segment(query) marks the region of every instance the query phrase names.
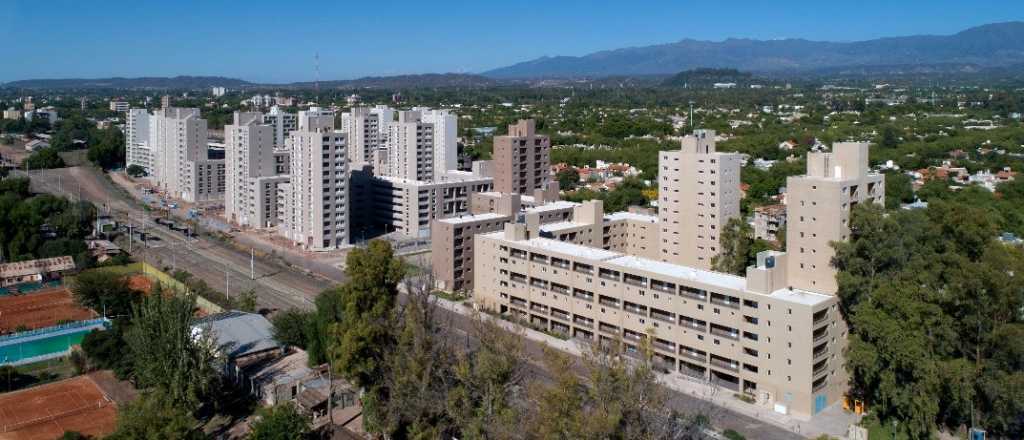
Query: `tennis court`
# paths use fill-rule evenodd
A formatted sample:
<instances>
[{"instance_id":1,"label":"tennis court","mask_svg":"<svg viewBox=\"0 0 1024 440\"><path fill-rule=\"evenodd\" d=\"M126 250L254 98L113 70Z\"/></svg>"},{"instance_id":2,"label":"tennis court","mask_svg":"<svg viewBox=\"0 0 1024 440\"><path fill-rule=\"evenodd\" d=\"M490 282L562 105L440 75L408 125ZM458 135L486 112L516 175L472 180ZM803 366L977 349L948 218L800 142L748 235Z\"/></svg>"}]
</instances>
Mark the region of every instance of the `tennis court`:
<instances>
[{"instance_id":1,"label":"tennis court","mask_svg":"<svg viewBox=\"0 0 1024 440\"><path fill-rule=\"evenodd\" d=\"M38 440L59 438L65 431L75 431L94 437L102 437L111 433L115 429L117 408L113 401L100 389L90 375L83 375L62 381L0 395L0 440L16 439L31 440Z\"/></svg>"},{"instance_id":2,"label":"tennis court","mask_svg":"<svg viewBox=\"0 0 1024 440\"><path fill-rule=\"evenodd\" d=\"M98 316L95 312L76 303L70 291L64 287L27 294L4 296L0 297L0 334L11 333L20 330L30 330L54 326L60 323L87 320Z\"/></svg>"}]
</instances>

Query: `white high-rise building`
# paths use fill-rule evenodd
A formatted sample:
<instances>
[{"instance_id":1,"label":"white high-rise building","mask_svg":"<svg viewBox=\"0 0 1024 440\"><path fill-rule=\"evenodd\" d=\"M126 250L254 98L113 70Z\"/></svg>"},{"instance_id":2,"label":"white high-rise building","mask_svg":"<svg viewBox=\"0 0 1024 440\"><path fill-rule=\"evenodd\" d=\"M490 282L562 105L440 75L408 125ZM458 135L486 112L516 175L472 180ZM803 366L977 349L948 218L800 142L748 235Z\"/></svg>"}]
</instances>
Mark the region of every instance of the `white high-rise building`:
<instances>
[{"instance_id":1,"label":"white high-rise building","mask_svg":"<svg viewBox=\"0 0 1024 440\"><path fill-rule=\"evenodd\" d=\"M285 140L290 132L298 129L297 115L283 111L276 105L271 108L269 112L263 115L263 123L272 126L274 131L274 148L284 148L285 144Z\"/></svg>"},{"instance_id":2,"label":"white high-rise building","mask_svg":"<svg viewBox=\"0 0 1024 440\"><path fill-rule=\"evenodd\" d=\"M436 110L422 107L412 109L419 112L423 123L432 124L434 141L433 152L434 174L441 175L448 171L458 169L457 139L458 135L458 116L446 109Z\"/></svg>"},{"instance_id":3,"label":"white high-rise building","mask_svg":"<svg viewBox=\"0 0 1024 440\"><path fill-rule=\"evenodd\" d=\"M150 148L152 155L154 181L160 189L171 197L191 202L211 201L222 199L225 189L224 159L209 159L207 121L201 118L199 108L170 108L157 110L150 118Z\"/></svg>"},{"instance_id":4,"label":"white high-rise building","mask_svg":"<svg viewBox=\"0 0 1024 440\"><path fill-rule=\"evenodd\" d=\"M233 123L225 126L225 157L226 167L225 218L231 222L242 226L269 227L277 224L277 190L278 186L289 181L286 165L281 163L287 156L287 152L276 152L274 148L274 126L262 123L265 119L261 113L235 112Z\"/></svg>"},{"instance_id":5,"label":"white high-rise building","mask_svg":"<svg viewBox=\"0 0 1024 440\"><path fill-rule=\"evenodd\" d=\"M280 209L281 221L280 233L296 244L310 250L324 250L335 249L348 244L350 232L349 217L349 171L347 153L346 134L335 129L333 112L314 107L298 114L299 129L290 133L289 138L291 182L278 186L282 201Z\"/></svg>"},{"instance_id":6,"label":"white high-rise building","mask_svg":"<svg viewBox=\"0 0 1024 440\"><path fill-rule=\"evenodd\" d=\"M341 131L348 135L349 160L353 163L372 163L374 152L383 147L387 139L389 127L394 121L394 109L381 105L373 107L355 107L341 115Z\"/></svg>"},{"instance_id":7,"label":"white high-rise building","mask_svg":"<svg viewBox=\"0 0 1024 440\"><path fill-rule=\"evenodd\" d=\"M401 111L398 115L398 121L389 126L388 137L386 147L378 152L374 171L376 175L393 178L428 182L434 180L435 176L434 157L434 125L421 121L421 114L416 111Z\"/></svg>"},{"instance_id":8,"label":"white high-rise building","mask_svg":"<svg viewBox=\"0 0 1024 440\"><path fill-rule=\"evenodd\" d=\"M126 166L138 165L145 169L147 175L153 175L154 171L152 152L151 152L149 143L150 135L150 115L146 109L130 109L126 115L125 135L126 149Z\"/></svg>"},{"instance_id":9,"label":"white high-rise building","mask_svg":"<svg viewBox=\"0 0 1024 440\"><path fill-rule=\"evenodd\" d=\"M226 88L224 87L215 86L211 88L211 92L214 97L221 97L225 95L226 93Z\"/></svg>"}]
</instances>

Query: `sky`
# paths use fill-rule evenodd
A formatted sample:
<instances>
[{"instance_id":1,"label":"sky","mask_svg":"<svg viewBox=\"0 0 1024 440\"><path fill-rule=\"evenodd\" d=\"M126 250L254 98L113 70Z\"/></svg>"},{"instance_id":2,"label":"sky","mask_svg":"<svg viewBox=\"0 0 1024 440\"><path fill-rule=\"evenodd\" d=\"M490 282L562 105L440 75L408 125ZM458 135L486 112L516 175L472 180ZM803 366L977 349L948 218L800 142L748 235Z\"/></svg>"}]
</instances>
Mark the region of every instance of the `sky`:
<instances>
[{"instance_id":1,"label":"sky","mask_svg":"<svg viewBox=\"0 0 1024 440\"><path fill-rule=\"evenodd\" d=\"M1024 20L1024 3L1020 0L865 0L830 1L778 0L629 1L579 0L484 0L468 1L343 0L316 2L300 0L252 0L236 2L221 0L124 1L120 0L0 0L0 82L22 79L216 75L266 83L309 81L315 77L315 56L319 52L321 80L436 72L476 73L547 55L582 55L600 50L673 42L686 38L718 41L728 38L801 38L825 41L850 41L919 34L951 34L980 24Z\"/></svg>"}]
</instances>

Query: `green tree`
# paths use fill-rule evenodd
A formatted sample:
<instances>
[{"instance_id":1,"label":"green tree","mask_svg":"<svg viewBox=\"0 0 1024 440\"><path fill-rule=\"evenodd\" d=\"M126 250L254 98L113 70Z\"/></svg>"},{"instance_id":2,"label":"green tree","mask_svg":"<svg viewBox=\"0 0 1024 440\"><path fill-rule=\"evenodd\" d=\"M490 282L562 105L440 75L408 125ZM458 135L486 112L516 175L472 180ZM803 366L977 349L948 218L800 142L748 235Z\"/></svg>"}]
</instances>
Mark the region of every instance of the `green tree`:
<instances>
[{"instance_id":1,"label":"green tree","mask_svg":"<svg viewBox=\"0 0 1024 440\"><path fill-rule=\"evenodd\" d=\"M304 415L300 414L292 404L285 403L258 410L258 420L252 425L252 429L249 439L254 440L301 440L309 437L311 430L309 421Z\"/></svg>"},{"instance_id":2,"label":"green tree","mask_svg":"<svg viewBox=\"0 0 1024 440\"><path fill-rule=\"evenodd\" d=\"M192 293L183 295L147 295L135 306L133 322L125 337L132 361L136 382L143 389L157 389L169 403L187 410L197 409L207 396L214 390L219 374L215 367L215 345L212 335L204 331L198 338L193 332L194 316L196 296Z\"/></svg>"},{"instance_id":3,"label":"green tree","mask_svg":"<svg viewBox=\"0 0 1024 440\"><path fill-rule=\"evenodd\" d=\"M83 305L111 316L127 315L131 313L133 305L142 297L141 292L131 289L127 277L104 270L88 270L80 273L76 276L71 284L71 289L77 301Z\"/></svg>"},{"instance_id":4,"label":"green tree","mask_svg":"<svg viewBox=\"0 0 1024 440\"><path fill-rule=\"evenodd\" d=\"M136 178L142 177L147 174L145 168L141 166L136 164L131 164L126 169L126 173L130 176Z\"/></svg>"},{"instance_id":5,"label":"green tree","mask_svg":"<svg viewBox=\"0 0 1024 440\"><path fill-rule=\"evenodd\" d=\"M890 125L887 125L882 127L876 141L879 147L885 149L893 149L898 147L901 141L899 132L896 128Z\"/></svg>"},{"instance_id":6,"label":"green tree","mask_svg":"<svg viewBox=\"0 0 1024 440\"><path fill-rule=\"evenodd\" d=\"M278 313L271 319L274 327L274 338L280 343L304 349L307 347L307 334L314 318L313 313L306 312L296 309L290 309Z\"/></svg>"},{"instance_id":7,"label":"green tree","mask_svg":"<svg viewBox=\"0 0 1024 440\"><path fill-rule=\"evenodd\" d=\"M405 266L394 255L390 245L383 241L373 239L366 248L355 248L348 255L346 262L347 282L338 288L344 320L331 325L332 342L329 352L335 368L347 379L364 388L370 388L382 381L384 355L394 344L392 329L394 322L392 313L398 293L398 284L405 274Z\"/></svg>"},{"instance_id":8,"label":"green tree","mask_svg":"<svg viewBox=\"0 0 1024 440\"><path fill-rule=\"evenodd\" d=\"M119 411L116 431L106 438L114 440L197 440L205 438L196 421L187 409L179 405L174 404L170 398L158 391L144 393L138 399L123 406Z\"/></svg>"},{"instance_id":9,"label":"green tree","mask_svg":"<svg viewBox=\"0 0 1024 440\"><path fill-rule=\"evenodd\" d=\"M29 169L49 169L66 167L66 165L62 158L58 154L58 150L53 147L47 147L36 151L29 156L22 164Z\"/></svg>"},{"instance_id":10,"label":"green tree","mask_svg":"<svg viewBox=\"0 0 1024 440\"><path fill-rule=\"evenodd\" d=\"M555 177L559 183L559 186L561 190L569 191L574 189L578 186L579 178L578 172L574 167L569 167L558 172Z\"/></svg>"},{"instance_id":11,"label":"green tree","mask_svg":"<svg viewBox=\"0 0 1024 440\"><path fill-rule=\"evenodd\" d=\"M123 133L118 129L114 127L110 127L101 131L89 145L87 156L89 161L105 169L115 168L123 165L125 161L125 141Z\"/></svg>"},{"instance_id":12,"label":"green tree","mask_svg":"<svg viewBox=\"0 0 1024 440\"><path fill-rule=\"evenodd\" d=\"M729 220L724 228L720 233L720 249L718 254L712 258L712 270L739 275L745 275L747 267L752 263L751 252L753 244L753 231L750 225L737 216Z\"/></svg>"},{"instance_id":13,"label":"green tree","mask_svg":"<svg viewBox=\"0 0 1024 440\"><path fill-rule=\"evenodd\" d=\"M913 202L915 197L910 176L897 172L887 172L885 175L885 207L888 209L894 209L899 208L901 204L909 203Z\"/></svg>"},{"instance_id":14,"label":"green tree","mask_svg":"<svg viewBox=\"0 0 1024 440\"><path fill-rule=\"evenodd\" d=\"M447 410L459 432L458 438L475 439L504 439L518 437L523 410L515 403L523 397L520 392L525 382L526 355L521 335L507 332L491 320L476 320L472 333L479 344L474 350L457 353L453 371L456 383L447 396Z\"/></svg>"}]
</instances>

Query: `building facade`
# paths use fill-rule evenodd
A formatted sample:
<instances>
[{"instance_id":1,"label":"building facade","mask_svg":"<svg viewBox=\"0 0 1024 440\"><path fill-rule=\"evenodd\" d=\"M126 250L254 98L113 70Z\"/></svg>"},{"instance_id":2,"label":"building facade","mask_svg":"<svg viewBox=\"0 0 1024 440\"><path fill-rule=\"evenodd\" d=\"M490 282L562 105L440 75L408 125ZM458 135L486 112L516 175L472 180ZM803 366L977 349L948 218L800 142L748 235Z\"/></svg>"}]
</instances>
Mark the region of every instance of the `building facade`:
<instances>
[{"instance_id":1,"label":"building facade","mask_svg":"<svg viewBox=\"0 0 1024 440\"><path fill-rule=\"evenodd\" d=\"M764 251L742 277L664 260L665 224L682 220L692 208L680 205L679 212L660 210L656 218L641 213L600 215L597 206L578 206L571 221L544 223L526 218L504 224L499 231L473 235L473 296L481 307L516 317L540 329L584 340L619 345L627 355L640 355L641 345L650 344L658 369L686 374L750 396L778 412L809 416L844 398L848 382L843 355L846 346L847 328L838 309L833 269L827 265L833 253L829 242L848 239L849 210L858 203L884 203L884 177L868 171L867 144L837 143L833 153L809 153L807 176L791 177L788 182L786 239L788 252ZM675 194L679 187L694 184L688 178L659 179L659 192ZM704 164L711 164L712 147L704 148ZM673 176L675 162L669 155L669 168L659 170ZM719 180L739 189L738 178ZM695 179L700 179L701 162L696 158ZM693 203L711 203L699 197ZM712 174L704 167L706 182Z\"/></svg>"},{"instance_id":2,"label":"building facade","mask_svg":"<svg viewBox=\"0 0 1024 440\"><path fill-rule=\"evenodd\" d=\"M786 227L786 205L773 205L759 206L754 209L754 238L770 241L778 241Z\"/></svg>"},{"instance_id":3,"label":"building facade","mask_svg":"<svg viewBox=\"0 0 1024 440\"><path fill-rule=\"evenodd\" d=\"M661 261L705 269L710 269L712 260L720 251L720 236L728 221L740 216L740 180L741 156L734 153L720 153L715 151L715 132L710 130L696 130L693 135L686 136L682 141L680 150L661 152L659 158L658 188L659 196L659 216L661 220Z\"/></svg>"},{"instance_id":4,"label":"building facade","mask_svg":"<svg viewBox=\"0 0 1024 440\"><path fill-rule=\"evenodd\" d=\"M386 143L389 131L389 127L394 120L394 110L386 106L380 105L373 107L355 107L341 115L341 130L347 134L349 146L349 159L351 163L372 163L375 152Z\"/></svg>"},{"instance_id":5,"label":"building facade","mask_svg":"<svg viewBox=\"0 0 1024 440\"><path fill-rule=\"evenodd\" d=\"M138 165L143 168L148 175L153 175L154 171L153 156L150 146L150 115L146 109L130 109L126 114L125 136L126 148L126 166Z\"/></svg>"},{"instance_id":6,"label":"building facade","mask_svg":"<svg viewBox=\"0 0 1024 440\"><path fill-rule=\"evenodd\" d=\"M298 113L299 129L289 134L290 166L290 182L278 185L278 196L280 200L280 233L297 245L310 250L330 250L345 246L349 243L350 225L349 172L347 154L346 134L335 129L333 112L315 107Z\"/></svg>"},{"instance_id":7,"label":"building facade","mask_svg":"<svg viewBox=\"0 0 1024 440\"><path fill-rule=\"evenodd\" d=\"M152 176L158 188L173 198L193 203L222 200L225 192L225 167L223 159L211 159L209 155L207 121L201 118L199 109L172 107L155 111L149 118L150 131L149 142L153 168Z\"/></svg>"},{"instance_id":8,"label":"building facade","mask_svg":"<svg viewBox=\"0 0 1024 440\"><path fill-rule=\"evenodd\" d=\"M262 228L277 225L277 186L290 180L288 174L290 166L285 166L283 162L288 158L286 152L275 151L276 126L265 123L265 115L257 112L234 112L233 123L225 126L225 160L227 172L227 185L225 193L225 218L230 222L237 225Z\"/></svg>"},{"instance_id":9,"label":"building facade","mask_svg":"<svg viewBox=\"0 0 1024 440\"><path fill-rule=\"evenodd\" d=\"M509 126L508 135L502 136L495 136L493 142L493 171L496 191L502 193L531 194L533 190L546 188L550 180L550 139L544 135L537 134L535 120L521 120Z\"/></svg>"}]
</instances>

